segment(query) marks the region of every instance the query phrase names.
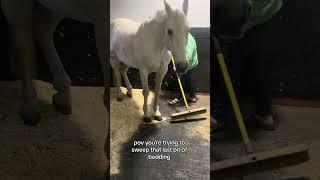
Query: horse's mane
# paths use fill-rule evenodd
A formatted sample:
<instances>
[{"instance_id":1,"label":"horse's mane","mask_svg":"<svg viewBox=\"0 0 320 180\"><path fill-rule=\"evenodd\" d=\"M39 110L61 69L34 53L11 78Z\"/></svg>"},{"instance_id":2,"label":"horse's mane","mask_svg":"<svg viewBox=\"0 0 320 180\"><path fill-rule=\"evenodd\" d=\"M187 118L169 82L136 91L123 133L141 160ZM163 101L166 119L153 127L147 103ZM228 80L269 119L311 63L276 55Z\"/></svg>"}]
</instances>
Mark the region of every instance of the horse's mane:
<instances>
[{"instance_id":1,"label":"horse's mane","mask_svg":"<svg viewBox=\"0 0 320 180\"><path fill-rule=\"evenodd\" d=\"M157 22L163 22L166 17L167 17L167 13L163 10L158 10L154 16L155 17L151 18L151 23L152 21Z\"/></svg>"},{"instance_id":2,"label":"horse's mane","mask_svg":"<svg viewBox=\"0 0 320 180\"><path fill-rule=\"evenodd\" d=\"M143 29L143 27L149 24L157 24L161 23L165 21L167 17L167 13L163 10L158 10L155 15L151 18L150 18L140 24L142 25L140 26L139 31L142 29Z\"/></svg>"}]
</instances>

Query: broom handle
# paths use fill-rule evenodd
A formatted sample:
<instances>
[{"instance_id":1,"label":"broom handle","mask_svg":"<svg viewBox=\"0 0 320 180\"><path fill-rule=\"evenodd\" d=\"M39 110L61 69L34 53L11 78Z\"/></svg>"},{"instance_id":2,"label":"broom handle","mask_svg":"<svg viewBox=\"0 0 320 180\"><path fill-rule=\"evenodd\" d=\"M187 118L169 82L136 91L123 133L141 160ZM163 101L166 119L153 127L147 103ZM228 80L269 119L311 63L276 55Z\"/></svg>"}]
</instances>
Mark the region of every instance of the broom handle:
<instances>
[{"instance_id":1,"label":"broom handle","mask_svg":"<svg viewBox=\"0 0 320 180\"><path fill-rule=\"evenodd\" d=\"M175 72L178 80L179 85L183 98L185 105L187 111L189 111L189 107L187 102L183 88L180 78L177 72ZM174 62L174 58L172 55L172 63L175 70L176 70L175 61Z\"/></svg>"},{"instance_id":2,"label":"broom handle","mask_svg":"<svg viewBox=\"0 0 320 180\"><path fill-rule=\"evenodd\" d=\"M240 129L243 141L246 148L247 153L253 153L253 150L252 145L249 139L248 135L243 119L235 93L230 78L224 59L218 39L215 37L213 37L214 43L214 47L216 51L217 56L222 73L230 98L239 128Z\"/></svg>"}]
</instances>

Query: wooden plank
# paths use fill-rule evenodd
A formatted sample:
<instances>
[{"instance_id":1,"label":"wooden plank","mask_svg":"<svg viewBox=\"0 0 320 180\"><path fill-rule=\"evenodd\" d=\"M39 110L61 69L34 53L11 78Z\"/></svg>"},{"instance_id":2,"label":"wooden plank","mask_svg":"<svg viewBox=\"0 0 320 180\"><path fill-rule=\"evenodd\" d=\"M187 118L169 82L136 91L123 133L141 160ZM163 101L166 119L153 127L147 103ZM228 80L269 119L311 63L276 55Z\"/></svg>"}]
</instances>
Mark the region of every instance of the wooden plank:
<instances>
[{"instance_id":1,"label":"wooden plank","mask_svg":"<svg viewBox=\"0 0 320 180\"><path fill-rule=\"evenodd\" d=\"M302 163L308 161L309 157L308 153L309 145L305 144L293 146L262 152L260 153L254 153L243 156L238 158L215 162L211 164L211 172L215 178L235 177L246 176L254 173L261 172L268 170L277 169Z\"/></svg>"}]
</instances>

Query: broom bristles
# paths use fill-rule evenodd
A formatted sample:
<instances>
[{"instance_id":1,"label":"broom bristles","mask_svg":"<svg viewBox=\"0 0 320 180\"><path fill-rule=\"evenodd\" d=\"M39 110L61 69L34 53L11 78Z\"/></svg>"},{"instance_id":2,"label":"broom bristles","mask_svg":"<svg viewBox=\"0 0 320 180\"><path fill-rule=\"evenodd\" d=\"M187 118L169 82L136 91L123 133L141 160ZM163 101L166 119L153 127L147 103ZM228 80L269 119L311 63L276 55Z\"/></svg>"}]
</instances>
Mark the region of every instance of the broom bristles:
<instances>
[{"instance_id":1,"label":"broom bristles","mask_svg":"<svg viewBox=\"0 0 320 180\"><path fill-rule=\"evenodd\" d=\"M195 109L187 111L175 113L171 115L171 119L175 119L188 117L197 115L206 113L207 112L206 108L199 108Z\"/></svg>"}]
</instances>

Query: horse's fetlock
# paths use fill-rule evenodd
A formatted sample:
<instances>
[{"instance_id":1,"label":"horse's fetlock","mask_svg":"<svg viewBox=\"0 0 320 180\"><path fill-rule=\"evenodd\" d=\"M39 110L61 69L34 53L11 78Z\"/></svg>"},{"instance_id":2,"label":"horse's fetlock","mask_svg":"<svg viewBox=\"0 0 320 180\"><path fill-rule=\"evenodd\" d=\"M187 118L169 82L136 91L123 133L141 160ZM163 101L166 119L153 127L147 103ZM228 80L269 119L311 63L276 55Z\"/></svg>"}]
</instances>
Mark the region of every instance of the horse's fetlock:
<instances>
[{"instance_id":1,"label":"horse's fetlock","mask_svg":"<svg viewBox=\"0 0 320 180\"><path fill-rule=\"evenodd\" d=\"M64 91L70 89L71 84L71 80L68 76L65 78L58 78L54 80L54 88L58 91Z\"/></svg>"}]
</instances>

